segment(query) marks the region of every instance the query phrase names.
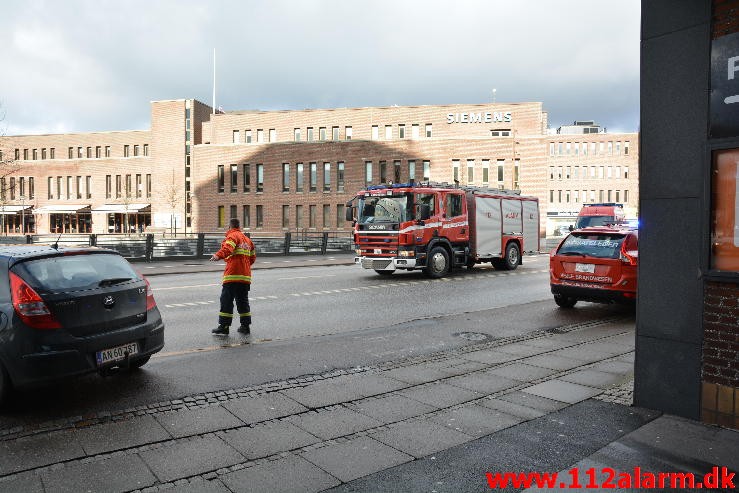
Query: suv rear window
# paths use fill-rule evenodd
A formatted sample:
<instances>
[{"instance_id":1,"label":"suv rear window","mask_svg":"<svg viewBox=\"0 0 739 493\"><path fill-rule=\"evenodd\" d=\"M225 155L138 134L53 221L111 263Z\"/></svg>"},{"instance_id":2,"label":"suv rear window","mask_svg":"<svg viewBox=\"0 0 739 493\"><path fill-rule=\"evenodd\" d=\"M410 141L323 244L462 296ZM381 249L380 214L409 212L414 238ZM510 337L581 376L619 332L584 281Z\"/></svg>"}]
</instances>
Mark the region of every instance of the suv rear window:
<instances>
[{"instance_id":1,"label":"suv rear window","mask_svg":"<svg viewBox=\"0 0 739 493\"><path fill-rule=\"evenodd\" d=\"M580 233L576 232L569 235L563 242L557 252L557 255L580 255L601 258L619 258L622 244L625 238L624 234L598 233Z\"/></svg>"},{"instance_id":2,"label":"suv rear window","mask_svg":"<svg viewBox=\"0 0 739 493\"><path fill-rule=\"evenodd\" d=\"M590 227L594 227L612 225L617 223L614 216L606 215L601 215L597 216L580 216L576 219L575 229Z\"/></svg>"},{"instance_id":3,"label":"suv rear window","mask_svg":"<svg viewBox=\"0 0 739 493\"><path fill-rule=\"evenodd\" d=\"M139 281L140 277L123 257L110 254L89 254L85 255L66 255L21 262L12 268L17 273L37 292L55 292L96 288L101 286L118 284L133 280Z\"/></svg>"}]
</instances>

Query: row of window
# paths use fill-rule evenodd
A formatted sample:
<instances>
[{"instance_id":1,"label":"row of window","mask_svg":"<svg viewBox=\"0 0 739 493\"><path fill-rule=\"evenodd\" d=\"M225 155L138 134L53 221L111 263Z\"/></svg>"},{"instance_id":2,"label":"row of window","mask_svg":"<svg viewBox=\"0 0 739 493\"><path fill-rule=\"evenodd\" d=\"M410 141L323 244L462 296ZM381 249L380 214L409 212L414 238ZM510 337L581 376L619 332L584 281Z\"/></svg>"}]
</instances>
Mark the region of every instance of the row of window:
<instances>
[{"instance_id":1,"label":"row of window","mask_svg":"<svg viewBox=\"0 0 739 493\"><path fill-rule=\"evenodd\" d=\"M589 155L621 155L623 146L623 155L629 155L630 141L603 141L599 142L549 142L549 152L550 156L574 155L576 156L580 155L584 156Z\"/></svg>"},{"instance_id":2,"label":"row of window","mask_svg":"<svg viewBox=\"0 0 739 493\"><path fill-rule=\"evenodd\" d=\"M379 172L379 176L375 175L373 161L365 161L365 184L370 185L377 183L384 184L391 183L399 183L406 180L404 179L416 181L417 179L416 160L407 160L407 174L403 178L402 167L402 161L396 159L390 163L381 159L378 163ZM431 162L428 160L423 160L421 169L422 175L422 181L430 181Z\"/></svg>"},{"instance_id":3,"label":"row of window","mask_svg":"<svg viewBox=\"0 0 739 493\"><path fill-rule=\"evenodd\" d=\"M68 159L72 159L95 158L99 159L104 157L107 158L111 157L111 146L89 146L85 147L80 146L76 147L68 147ZM39 148L25 149L15 148L15 160L37 160L56 159L55 154L55 148ZM149 148L148 144L139 145L136 144L132 145L123 145L123 157L128 157L149 156ZM0 159L3 157L0 151Z\"/></svg>"},{"instance_id":4,"label":"row of window","mask_svg":"<svg viewBox=\"0 0 739 493\"><path fill-rule=\"evenodd\" d=\"M629 198L629 190L582 190L582 194L579 190L549 190L549 199L550 203L578 203L582 200L583 203L592 203L596 202L596 191L597 193L597 202L601 203L606 202L628 202Z\"/></svg>"},{"instance_id":5,"label":"row of window","mask_svg":"<svg viewBox=\"0 0 739 493\"><path fill-rule=\"evenodd\" d=\"M75 199L92 198L93 185L91 176L65 176L47 177L48 199L68 200ZM125 198L134 197L138 198L145 197L150 198L152 189L151 174L142 174L128 175L115 175L115 198L122 198L125 190ZM113 198L113 175L106 175L106 198ZM33 194L33 178L29 178L29 194ZM125 182L125 189L122 187Z\"/></svg>"},{"instance_id":6,"label":"row of window","mask_svg":"<svg viewBox=\"0 0 739 493\"><path fill-rule=\"evenodd\" d=\"M618 179L622 178L629 179L629 166L582 166L564 167L560 166L558 167L550 167L550 180L559 179L579 179L596 178L601 179L606 178L610 179L613 178Z\"/></svg>"},{"instance_id":7,"label":"row of window","mask_svg":"<svg viewBox=\"0 0 739 493\"><path fill-rule=\"evenodd\" d=\"M3 176L0 180L0 199L4 202L8 199L12 201L16 200L16 197L21 200L30 200L35 198L35 190L34 177L11 177L7 179Z\"/></svg>"},{"instance_id":8,"label":"row of window","mask_svg":"<svg viewBox=\"0 0 739 493\"><path fill-rule=\"evenodd\" d=\"M318 192L318 162L310 162L306 164L302 163L282 163L282 192L290 192L293 185L296 192ZM252 165L248 163L240 166L232 163L229 168L229 193L236 193L240 191L246 193L252 190ZM321 190L329 193L332 189L332 175L336 179L335 188L336 192L344 192L345 180L345 164L342 160L335 164L335 174L332 170L332 162L322 162L322 175ZM264 164L255 164L255 192L264 192ZM218 193L224 193L226 188L225 165L218 165L217 188Z\"/></svg>"},{"instance_id":9,"label":"row of window","mask_svg":"<svg viewBox=\"0 0 739 493\"><path fill-rule=\"evenodd\" d=\"M293 135L293 142L311 141L343 140L352 140L353 132L352 126L345 126L342 136L340 126L318 127L294 128ZM242 131L235 128L232 132L232 142L236 144L241 143L265 143L265 135L269 143L278 142L276 129L268 129L266 135L264 129L256 129L256 140L254 140L255 135L251 129L244 130L242 142ZM404 139L408 137L407 127L404 123L396 125L384 125L384 140L390 140L394 138ZM410 129L410 138L417 140L420 136L420 124L411 124ZM373 125L371 129L371 140L380 140L380 125ZM432 124L425 124L425 137L432 138ZM492 132L506 132L510 136L510 130L494 131Z\"/></svg>"},{"instance_id":10,"label":"row of window","mask_svg":"<svg viewBox=\"0 0 739 493\"><path fill-rule=\"evenodd\" d=\"M142 183L142 174L115 175L115 198L122 198L125 192L125 198L135 197L140 198L145 197L150 199L152 189L151 174L147 174L143 177L146 183ZM113 198L113 175L106 175L106 198ZM125 182L125 190L123 187Z\"/></svg>"},{"instance_id":11,"label":"row of window","mask_svg":"<svg viewBox=\"0 0 739 493\"><path fill-rule=\"evenodd\" d=\"M319 205L304 206L300 205L291 206L283 204L281 224L284 229L296 228L301 229L307 228L312 229L318 229L319 225L318 219ZM346 224L344 204L333 205L324 203L321 207L321 225L322 229L339 228L344 228ZM241 223L243 228L264 228L264 205L254 205L255 216L252 223L252 205L242 205L241 210ZM217 223L219 228L227 226L229 218L238 218L238 205L230 205L228 209L229 217L226 217L226 206L220 205L218 209Z\"/></svg>"},{"instance_id":12,"label":"row of window","mask_svg":"<svg viewBox=\"0 0 739 493\"><path fill-rule=\"evenodd\" d=\"M474 159L467 159L466 164L467 170L466 175L467 185L477 185L488 186L490 183L490 177L491 159L481 159L481 167L478 168ZM505 166L505 159L497 159L495 163L493 171L498 182L498 186L502 186L505 176L504 170ZM461 160L457 159L452 159L452 182L462 182L461 167ZM518 188L520 164L520 159L515 159L513 171L514 175L513 179L514 183L514 188ZM476 169L480 172L478 176Z\"/></svg>"}]
</instances>

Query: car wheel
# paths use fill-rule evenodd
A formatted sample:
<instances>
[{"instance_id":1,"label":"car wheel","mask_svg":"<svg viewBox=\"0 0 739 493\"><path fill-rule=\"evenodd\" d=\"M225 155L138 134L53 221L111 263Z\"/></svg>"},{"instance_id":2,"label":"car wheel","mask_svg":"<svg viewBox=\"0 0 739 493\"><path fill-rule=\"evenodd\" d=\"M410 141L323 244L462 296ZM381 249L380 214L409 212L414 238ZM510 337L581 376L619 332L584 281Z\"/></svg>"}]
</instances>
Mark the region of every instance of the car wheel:
<instances>
[{"instance_id":1,"label":"car wheel","mask_svg":"<svg viewBox=\"0 0 739 493\"><path fill-rule=\"evenodd\" d=\"M501 263L504 270L515 270L519 264L520 260L520 249L516 243L510 242L506 247L505 256Z\"/></svg>"},{"instance_id":2,"label":"car wheel","mask_svg":"<svg viewBox=\"0 0 739 493\"><path fill-rule=\"evenodd\" d=\"M129 369L131 370L135 370L140 368L150 361L151 355L150 355L145 356L145 357L130 361L129 365Z\"/></svg>"},{"instance_id":3,"label":"car wheel","mask_svg":"<svg viewBox=\"0 0 739 493\"><path fill-rule=\"evenodd\" d=\"M9 377L1 363L0 365L0 409L6 401L6 400L11 389L11 383Z\"/></svg>"},{"instance_id":4,"label":"car wheel","mask_svg":"<svg viewBox=\"0 0 739 493\"><path fill-rule=\"evenodd\" d=\"M394 272L394 270L375 270L376 273L382 276L389 276L393 274Z\"/></svg>"},{"instance_id":5,"label":"car wheel","mask_svg":"<svg viewBox=\"0 0 739 493\"><path fill-rule=\"evenodd\" d=\"M449 270L449 256L446 250L442 247L437 246L431 249L427 259L427 264L423 272L430 278L440 278L447 274Z\"/></svg>"},{"instance_id":6,"label":"car wheel","mask_svg":"<svg viewBox=\"0 0 739 493\"><path fill-rule=\"evenodd\" d=\"M577 299L571 297L567 297L562 295L554 295L554 300L557 305L562 308L569 309L574 307L577 303Z\"/></svg>"}]
</instances>

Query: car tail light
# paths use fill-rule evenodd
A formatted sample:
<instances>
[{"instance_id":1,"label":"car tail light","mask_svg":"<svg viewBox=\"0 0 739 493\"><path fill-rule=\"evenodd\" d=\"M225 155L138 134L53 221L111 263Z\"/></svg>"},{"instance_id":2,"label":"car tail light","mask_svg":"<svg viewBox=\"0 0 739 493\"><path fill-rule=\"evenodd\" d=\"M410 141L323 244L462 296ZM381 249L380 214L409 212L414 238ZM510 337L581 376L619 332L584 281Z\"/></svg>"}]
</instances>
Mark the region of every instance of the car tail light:
<instances>
[{"instance_id":1,"label":"car tail light","mask_svg":"<svg viewBox=\"0 0 739 493\"><path fill-rule=\"evenodd\" d=\"M625 240L621 247L620 254L620 258L623 263L635 266L637 265L638 255L637 251L629 250L628 252L626 249L626 243Z\"/></svg>"},{"instance_id":2,"label":"car tail light","mask_svg":"<svg viewBox=\"0 0 739 493\"><path fill-rule=\"evenodd\" d=\"M157 306L154 298L153 291L148 280L142 276L146 283L146 307L147 311L151 310Z\"/></svg>"},{"instance_id":3,"label":"car tail light","mask_svg":"<svg viewBox=\"0 0 739 493\"><path fill-rule=\"evenodd\" d=\"M10 281L12 302L16 312L23 322L30 327L38 329L57 329L62 327L59 321L52 315L47 306L38 293L17 275L10 271L9 276Z\"/></svg>"}]
</instances>

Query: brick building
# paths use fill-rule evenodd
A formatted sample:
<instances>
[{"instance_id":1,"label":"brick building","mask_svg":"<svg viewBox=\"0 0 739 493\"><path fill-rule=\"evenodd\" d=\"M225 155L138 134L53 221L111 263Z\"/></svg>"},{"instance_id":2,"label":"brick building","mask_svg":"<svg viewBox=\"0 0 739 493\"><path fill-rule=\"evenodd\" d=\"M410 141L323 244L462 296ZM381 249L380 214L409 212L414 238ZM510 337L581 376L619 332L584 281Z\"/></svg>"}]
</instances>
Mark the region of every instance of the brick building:
<instances>
[{"instance_id":1,"label":"brick building","mask_svg":"<svg viewBox=\"0 0 739 493\"><path fill-rule=\"evenodd\" d=\"M230 216L240 217L245 227L255 232L273 233L288 230L350 230L344 218L344 205L366 184L426 180L514 189L539 197L542 210L542 232L552 233L561 224L573 221L582 202L624 202L628 214L635 217L638 200L638 138L636 134L579 133L550 135L543 103L488 104L326 109L322 110L213 112L210 107L193 99L151 102L151 130L3 137L0 143L7 169L1 183L0 211L5 232L72 233L141 231L147 228L177 226L178 231L210 231L225 227Z\"/></svg>"}]
</instances>

